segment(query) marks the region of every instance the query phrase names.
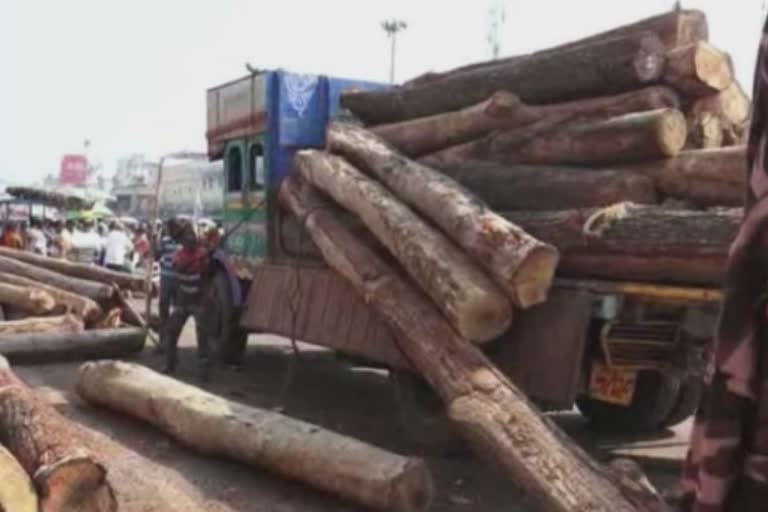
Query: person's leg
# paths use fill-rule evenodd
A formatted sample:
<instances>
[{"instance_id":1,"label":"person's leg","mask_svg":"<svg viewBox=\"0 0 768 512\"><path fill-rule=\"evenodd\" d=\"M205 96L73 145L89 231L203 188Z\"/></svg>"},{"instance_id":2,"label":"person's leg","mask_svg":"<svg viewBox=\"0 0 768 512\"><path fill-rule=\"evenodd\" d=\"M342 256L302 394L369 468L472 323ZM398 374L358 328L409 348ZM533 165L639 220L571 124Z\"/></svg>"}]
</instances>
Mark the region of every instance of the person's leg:
<instances>
[{"instance_id":1,"label":"person's leg","mask_svg":"<svg viewBox=\"0 0 768 512\"><path fill-rule=\"evenodd\" d=\"M178 341L184 326L190 314L189 309L176 307L171 313L168 321L165 341L166 343L166 362L164 372L172 375L175 371L177 359L177 349Z\"/></svg>"},{"instance_id":2,"label":"person's leg","mask_svg":"<svg viewBox=\"0 0 768 512\"><path fill-rule=\"evenodd\" d=\"M210 350L207 323L204 317L204 307L195 308L194 315L196 330L199 372L201 380L206 381L209 377L211 363L210 358Z\"/></svg>"},{"instance_id":3,"label":"person's leg","mask_svg":"<svg viewBox=\"0 0 768 512\"><path fill-rule=\"evenodd\" d=\"M160 282L158 307L159 311L160 331L160 340L157 348L157 352L160 353L164 352L167 345L166 339L167 327L169 320L170 311L172 300L172 291L170 279L165 278L161 278Z\"/></svg>"}]
</instances>

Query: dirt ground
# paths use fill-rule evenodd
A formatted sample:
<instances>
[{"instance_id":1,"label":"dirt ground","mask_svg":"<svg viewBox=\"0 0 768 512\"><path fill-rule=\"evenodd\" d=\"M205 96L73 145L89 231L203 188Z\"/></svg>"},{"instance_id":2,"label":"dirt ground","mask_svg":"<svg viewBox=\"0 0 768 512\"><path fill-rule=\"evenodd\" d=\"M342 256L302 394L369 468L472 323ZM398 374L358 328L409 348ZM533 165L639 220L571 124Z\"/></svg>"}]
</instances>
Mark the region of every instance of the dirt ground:
<instances>
[{"instance_id":1,"label":"dirt ground","mask_svg":"<svg viewBox=\"0 0 768 512\"><path fill-rule=\"evenodd\" d=\"M332 352L301 344L299 359L294 359L288 340L270 336L251 336L243 370L217 369L206 389L232 400L281 411L403 454L419 454L419 449L407 440L399 425L397 400L385 372L357 367L336 357ZM155 467L148 477L158 479L157 486L193 495L201 510L243 512L352 512L360 509L297 484L282 480L258 469L225 460L199 455L175 443L162 433L129 418L92 408L79 400L71 391L78 363L15 367L20 376L40 391L66 415L122 444L129 450L153 462ZM510 482L470 455L437 456L424 453L436 482L436 497L432 510L436 512L534 512ZM597 457L603 460L616 450L638 457L656 485L664 487L674 482L684 450L687 427L665 433L654 439L608 439L590 433L577 413L559 413L554 419ZM195 383L195 354L193 330L187 328L180 347L179 378ZM137 361L158 369L162 361L147 350Z\"/></svg>"}]
</instances>

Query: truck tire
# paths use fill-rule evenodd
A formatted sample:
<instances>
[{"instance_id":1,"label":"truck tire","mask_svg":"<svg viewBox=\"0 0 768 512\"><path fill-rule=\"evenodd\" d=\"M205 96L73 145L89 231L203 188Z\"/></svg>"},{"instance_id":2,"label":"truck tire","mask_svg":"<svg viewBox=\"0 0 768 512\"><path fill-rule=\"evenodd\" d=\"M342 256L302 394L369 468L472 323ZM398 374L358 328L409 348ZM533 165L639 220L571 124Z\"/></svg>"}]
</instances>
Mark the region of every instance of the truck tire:
<instances>
[{"instance_id":1,"label":"truck tire","mask_svg":"<svg viewBox=\"0 0 768 512\"><path fill-rule=\"evenodd\" d=\"M457 429L448 417L446 413L444 404L422 379L407 371L390 369L389 375L395 397L400 427L410 442L414 444L419 451L431 455L464 455L467 451L467 446Z\"/></svg>"},{"instance_id":2,"label":"truck tire","mask_svg":"<svg viewBox=\"0 0 768 512\"><path fill-rule=\"evenodd\" d=\"M679 394L678 399L671 411L661 426L667 428L672 427L684 421L696 413L702 398L704 387L703 378L699 375L692 375L685 378L682 382L682 387Z\"/></svg>"},{"instance_id":3,"label":"truck tire","mask_svg":"<svg viewBox=\"0 0 768 512\"><path fill-rule=\"evenodd\" d=\"M247 332L239 327L239 311L234 305L227 275L222 271L217 271L213 278L206 308L206 317L209 321L208 330L212 353L214 358L222 364L240 364L247 344Z\"/></svg>"},{"instance_id":4,"label":"truck tire","mask_svg":"<svg viewBox=\"0 0 768 512\"><path fill-rule=\"evenodd\" d=\"M627 406L616 405L601 401L585 395L578 397L576 401L577 407L589 422L591 427L602 432L619 433L650 433L659 431L668 426L672 413L680 398L683 385L683 378L679 376L655 371L643 370L638 373L633 401Z\"/></svg>"}]
</instances>

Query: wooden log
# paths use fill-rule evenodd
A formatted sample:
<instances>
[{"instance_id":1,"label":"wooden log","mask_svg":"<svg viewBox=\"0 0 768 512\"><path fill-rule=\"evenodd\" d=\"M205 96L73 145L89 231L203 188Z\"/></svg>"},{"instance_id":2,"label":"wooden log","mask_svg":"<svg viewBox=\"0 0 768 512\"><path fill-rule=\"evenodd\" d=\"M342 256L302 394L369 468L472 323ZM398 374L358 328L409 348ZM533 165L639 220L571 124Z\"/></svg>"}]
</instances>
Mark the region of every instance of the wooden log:
<instances>
[{"instance_id":1,"label":"wooden log","mask_svg":"<svg viewBox=\"0 0 768 512\"><path fill-rule=\"evenodd\" d=\"M37 281L43 282L53 286L79 295L84 296L96 301L107 300L112 297L113 289L108 285L101 283L68 276L52 271L12 258L0 256L0 272L18 275Z\"/></svg>"},{"instance_id":2,"label":"wooden log","mask_svg":"<svg viewBox=\"0 0 768 512\"><path fill-rule=\"evenodd\" d=\"M458 335L449 325L434 304L418 291L339 221L335 211L317 194L308 189L300 190L290 178L282 184L279 197L281 202L297 216L323 254L327 263L341 274L354 288L390 325L396 334L397 343L408 359L444 401L450 416L477 452L493 460L517 486L521 487L536 509L551 512L571 512L575 510L589 510L593 512L626 512L643 509L634 507L607 474L545 417L536 411L521 392L477 349Z\"/></svg>"},{"instance_id":3,"label":"wooden log","mask_svg":"<svg viewBox=\"0 0 768 512\"><path fill-rule=\"evenodd\" d=\"M437 81L447 77L469 71L477 71L512 62L534 55L560 52L588 44L617 37L650 32L654 33L668 51L683 46L700 41L708 40L709 32L706 16L701 10L674 10L629 24L618 27L578 40L530 54L521 55L467 65L442 73L429 72L403 84L403 87L411 87Z\"/></svg>"},{"instance_id":4,"label":"wooden log","mask_svg":"<svg viewBox=\"0 0 768 512\"><path fill-rule=\"evenodd\" d=\"M409 274L433 299L458 331L470 340L480 343L490 341L506 330L510 324L512 316L511 304L502 291L476 264L444 235L429 225L375 181L368 178L343 159L320 151L306 150L298 152L293 162L302 177L327 193L337 202L357 215Z\"/></svg>"},{"instance_id":5,"label":"wooden log","mask_svg":"<svg viewBox=\"0 0 768 512\"><path fill-rule=\"evenodd\" d=\"M120 288L135 291L144 291L144 281L143 277L123 272L118 272L94 265L76 263L61 259L47 257L29 252L0 247L0 256L11 258L67 276L110 285L117 284Z\"/></svg>"},{"instance_id":6,"label":"wooden log","mask_svg":"<svg viewBox=\"0 0 768 512\"><path fill-rule=\"evenodd\" d=\"M52 296L44 290L38 288L17 286L0 281L0 303L12 306L17 309L24 311L33 315L43 315L52 312L55 306L55 302Z\"/></svg>"},{"instance_id":7,"label":"wooden log","mask_svg":"<svg viewBox=\"0 0 768 512\"><path fill-rule=\"evenodd\" d=\"M0 445L0 512L38 512L38 498L34 487L30 478L13 455Z\"/></svg>"},{"instance_id":8,"label":"wooden log","mask_svg":"<svg viewBox=\"0 0 768 512\"><path fill-rule=\"evenodd\" d=\"M751 109L751 101L739 83L734 80L728 88L718 93L696 99L688 109L688 119L695 121L701 118L712 117L719 119L724 135L724 144L729 145L739 145L746 144L745 138L747 131Z\"/></svg>"},{"instance_id":9,"label":"wooden log","mask_svg":"<svg viewBox=\"0 0 768 512\"><path fill-rule=\"evenodd\" d=\"M742 216L740 210L688 211L624 203L601 209L573 210L550 212L505 212L505 216L538 238L559 247L562 255L557 274L565 277L596 278L707 286L719 285L723 277L729 247L736 235Z\"/></svg>"},{"instance_id":10,"label":"wooden log","mask_svg":"<svg viewBox=\"0 0 768 512\"><path fill-rule=\"evenodd\" d=\"M637 163L623 168L630 171L644 174L652 178L658 190L666 196L690 202L700 207L719 206L742 206L746 181L746 147L740 146L727 148L692 151L684 151L674 158Z\"/></svg>"},{"instance_id":11,"label":"wooden log","mask_svg":"<svg viewBox=\"0 0 768 512\"><path fill-rule=\"evenodd\" d=\"M332 123L327 130L327 144L330 150L342 155L359 167L374 176L409 206L434 222L437 226L481 265L508 294L515 305L525 308L545 301L557 264L557 252L551 247L536 240L492 211L482 202L452 180L437 172L416 162L403 157L369 131L349 124Z\"/></svg>"},{"instance_id":12,"label":"wooden log","mask_svg":"<svg viewBox=\"0 0 768 512\"><path fill-rule=\"evenodd\" d=\"M91 452L77 441L77 428L68 420L38 398L15 376L5 359L0 356L0 442L10 451L33 480L39 494L41 512L53 512L78 510L98 512L117 511L117 503L103 466L97 462Z\"/></svg>"},{"instance_id":13,"label":"wooden log","mask_svg":"<svg viewBox=\"0 0 768 512\"><path fill-rule=\"evenodd\" d=\"M388 511L415 512L429 509L433 491L432 479L425 463L419 459L403 457L356 440L280 414L235 403L135 364L116 361L87 362L79 370L76 388L79 396L92 403L102 405L151 423L184 444L202 453L222 455L257 466L374 509Z\"/></svg>"},{"instance_id":14,"label":"wooden log","mask_svg":"<svg viewBox=\"0 0 768 512\"><path fill-rule=\"evenodd\" d=\"M69 312L73 313L79 316L88 324L95 321L103 315L102 308L98 303L91 299L42 282L31 279L18 275L0 272L0 282L4 282L24 287L34 287L45 291L52 296L56 304L55 311L60 313Z\"/></svg>"},{"instance_id":15,"label":"wooden log","mask_svg":"<svg viewBox=\"0 0 768 512\"><path fill-rule=\"evenodd\" d=\"M719 117L710 112L703 112L696 114L689 112L687 116L688 130L688 138L685 147L688 149L712 149L722 147L724 142L724 135L725 129Z\"/></svg>"},{"instance_id":16,"label":"wooden log","mask_svg":"<svg viewBox=\"0 0 768 512\"><path fill-rule=\"evenodd\" d=\"M651 177L628 171L620 171L609 169L593 169L505 164L486 161L468 161L462 163L440 167L439 171L450 177L479 197L492 209L497 211L514 210L555 210L606 206L625 201L641 204L652 204L660 202Z\"/></svg>"},{"instance_id":17,"label":"wooden log","mask_svg":"<svg viewBox=\"0 0 768 512\"><path fill-rule=\"evenodd\" d=\"M93 359L127 357L141 352L144 347L146 335L143 329L131 327L123 328L97 329L83 331L76 334L54 333L10 334L0 336L0 353L15 364L37 364L50 362L79 361Z\"/></svg>"},{"instance_id":18,"label":"wooden log","mask_svg":"<svg viewBox=\"0 0 768 512\"><path fill-rule=\"evenodd\" d=\"M542 106L525 105L514 95L506 91L498 91L485 101L462 110L373 127L371 131L385 140L407 156L419 156L475 139L497 130L526 130L534 123L545 119L549 121L548 125L553 127L568 122L610 117L635 112L667 108L679 108L679 99L675 92L665 87L649 87L617 95Z\"/></svg>"},{"instance_id":19,"label":"wooden log","mask_svg":"<svg viewBox=\"0 0 768 512\"><path fill-rule=\"evenodd\" d=\"M523 101L533 103L552 103L632 91L656 81L662 76L665 59L665 50L658 38L649 32L596 42L565 51L548 54L532 55L527 58L481 70L464 72L439 81L413 87L364 92L350 91L341 94L341 103L369 125L417 118L460 109L483 101L496 91L508 90L518 95Z\"/></svg>"},{"instance_id":20,"label":"wooden log","mask_svg":"<svg viewBox=\"0 0 768 512\"><path fill-rule=\"evenodd\" d=\"M571 123L552 131L548 129L542 133L536 133L536 129L527 135L515 130L493 134L489 137L437 152L420 159L422 164L435 166L443 166L469 160L484 159L510 163L527 163L541 165L561 164L582 165L596 165L638 161L675 156L684 148L687 135L687 123L682 113L673 109L659 109L651 111L630 114L603 120Z\"/></svg>"},{"instance_id":21,"label":"wooden log","mask_svg":"<svg viewBox=\"0 0 768 512\"><path fill-rule=\"evenodd\" d=\"M663 78L664 82L683 94L690 97L698 97L707 96L727 89L733 83L733 74L729 57L724 53L704 41L700 41L673 49L667 53L667 60Z\"/></svg>"},{"instance_id":22,"label":"wooden log","mask_svg":"<svg viewBox=\"0 0 768 512\"><path fill-rule=\"evenodd\" d=\"M43 317L30 317L22 319L5 321L0 322L0 336L15 334L36 333L61 333L72 334L80 332L84 329L83 321L76 316L69 314L59 316Z\"/></svg>"}]
</instances>

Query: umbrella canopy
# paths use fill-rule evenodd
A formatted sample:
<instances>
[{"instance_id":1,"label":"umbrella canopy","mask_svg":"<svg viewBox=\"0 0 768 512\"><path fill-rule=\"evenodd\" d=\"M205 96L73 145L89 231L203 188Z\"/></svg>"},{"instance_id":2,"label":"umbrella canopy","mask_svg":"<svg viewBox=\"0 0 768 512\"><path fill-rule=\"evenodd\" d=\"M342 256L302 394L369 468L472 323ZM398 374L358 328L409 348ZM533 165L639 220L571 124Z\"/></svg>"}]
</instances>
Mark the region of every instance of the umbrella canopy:
<instances>
[{"instance_id":1,"label":"umbrella canopy","mask_svg":"<svg viewBox=\"0 0 768 512\"><path fill-rule=\"evenodd\" d=\"M96 220L101 220L114 217L114 213L105 204L100 203L95 205L90 210L80 210L71 212L67 215L67 219L87 220L91 221Z\"/></svg>"}]
</instances>

